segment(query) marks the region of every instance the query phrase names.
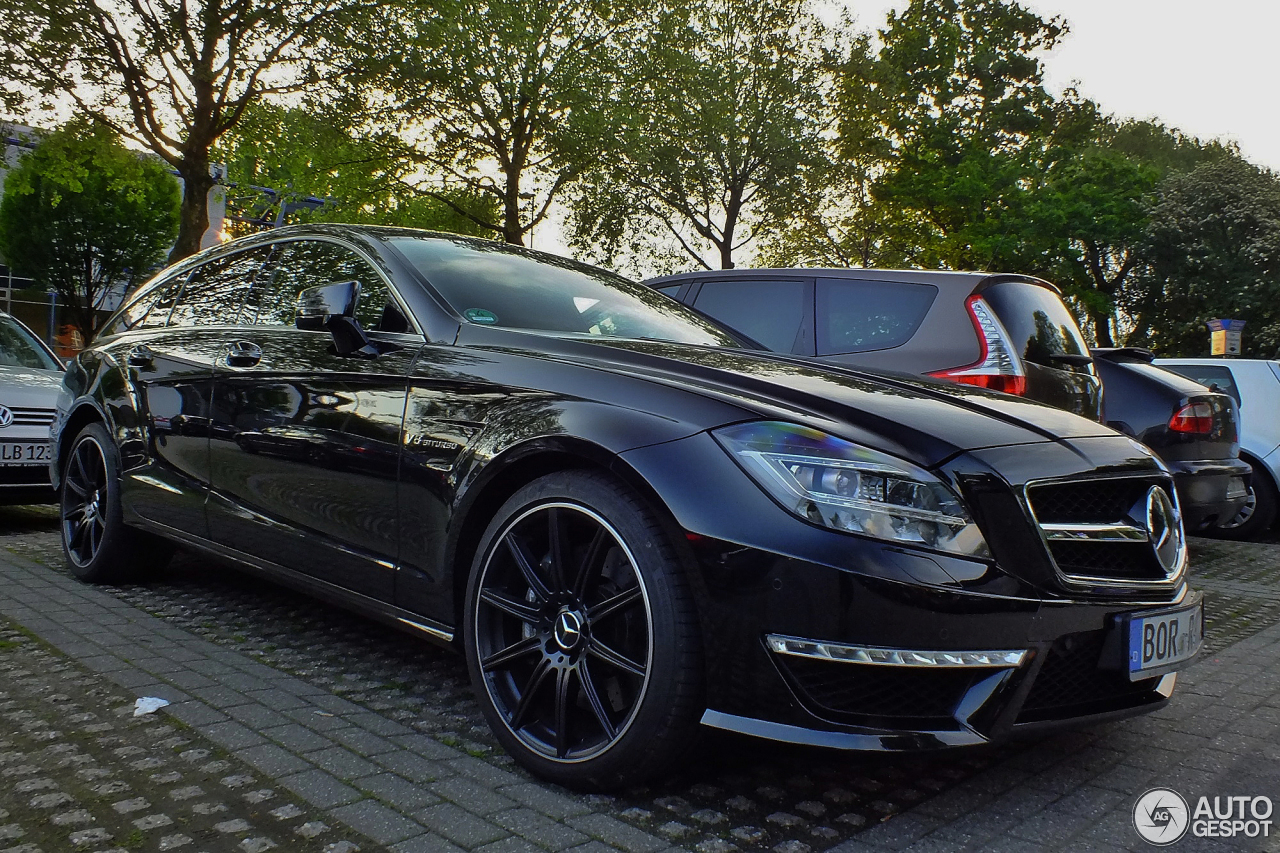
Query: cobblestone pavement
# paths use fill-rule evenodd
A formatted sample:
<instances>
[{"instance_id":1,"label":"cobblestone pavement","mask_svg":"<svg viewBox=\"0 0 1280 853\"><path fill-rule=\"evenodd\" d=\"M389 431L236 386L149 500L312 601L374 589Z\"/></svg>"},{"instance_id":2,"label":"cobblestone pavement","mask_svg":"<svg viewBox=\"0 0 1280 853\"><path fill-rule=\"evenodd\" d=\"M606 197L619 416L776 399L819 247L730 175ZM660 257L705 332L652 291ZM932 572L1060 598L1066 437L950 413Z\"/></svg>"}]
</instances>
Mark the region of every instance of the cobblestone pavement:
<instances>
[{"instance_id":1,"label":"cobblestone pavement","mask_svg":"<svg viewBox=\"0 0 1280 853\"><path fill-rule=\"evenodd\" d=\"M1088 777L1110 774L1111 765L1173 752L1182 735L1150 747L1143 732L1185 724L1230 728L1240 721L1216 707L1226 702L1201 691L1201 680L1225 694L1220 658L1208 655L1188 674L1174 703L1158 715L1027 744L919 757L858 757L743 740L708 731L702 758L682 776L613 797L581 797L531 780L496 747L473 700L461 659L380 625L193 557L180 556L164 577L144 586L90 589L75 582L63 571L51 511L39 508L0 509L0 547L15 555L16 570L59 600L92 601L128 624L127 643L137 643L162 632L145 657L162 659L158 667L92 636L58 642L67 625L31 625L43 617L26 598L27 617L10 612L0 589L0 610L91 667L122 667L105 673L137 696L146 690L176 701L166 713L185 721L324 815L323 822L361 831L361 849L440 850L491 848L492 853L596 847L648 852L677 845L704 853L771 849L780 853L925 845L921 849L959 849L965 845L1039 848L1066 831L1067 820L1041 827L1052 835L1028 838L1023 822L1068 809ZM1280 547L1192 540L1197 585L1207 591L1209 651L1247 648L1280 619ZM1088 794L1092 818L1106 806L1126 818L1121 829L1087 843L1143 846L1127 820L1140 774L1111 774L1112 782ZM247 685L228 683L226 673L163 657L175 642L249 678ZM994 808L1005 822L953 830L945 808L964 814ZM1051 764L1062 768L1041 782L1061 789L1051 799L1023 782ZM1280 791L1274 780L1258 778L1265 794ZM1270 699L1250 692L1265 713Z\"/></svg>"}]
</instances>

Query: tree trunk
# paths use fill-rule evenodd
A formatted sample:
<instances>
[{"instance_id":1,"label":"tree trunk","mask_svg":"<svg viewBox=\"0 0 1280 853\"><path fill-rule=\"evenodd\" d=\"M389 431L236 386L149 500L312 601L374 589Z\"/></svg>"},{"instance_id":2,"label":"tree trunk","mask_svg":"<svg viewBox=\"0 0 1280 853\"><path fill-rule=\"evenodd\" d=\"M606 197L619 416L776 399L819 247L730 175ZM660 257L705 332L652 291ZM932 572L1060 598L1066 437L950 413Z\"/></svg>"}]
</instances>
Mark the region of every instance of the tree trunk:
<instances>
[{"instance_id":1,"label":"tree trunk","mask_svg":"<svg viewBox=\"0 0 1280 853\"><path fill-rule=\"evenodd\" d=\"M178 171L184 183L180 212L180 222L177 240L168 257L168 262L172 264L200 251L202 239L209 226L208 205L208 194L216 183L210 175L207 162L181 166Z\"/></svg>"},{"instance_id":2,"label":"tree trunk","mask_svg":"<svg viewBox=\"0 0 1280 853\"><path fill-rule=\"evenodd\" d=\"M1090 312L1094 328L1094 334L1096 345L1101 348L1108 348L1114 346L1114 341L1111 334L1110 325L1111 316L1109 312Z\"/></svg>"}]
</instances>

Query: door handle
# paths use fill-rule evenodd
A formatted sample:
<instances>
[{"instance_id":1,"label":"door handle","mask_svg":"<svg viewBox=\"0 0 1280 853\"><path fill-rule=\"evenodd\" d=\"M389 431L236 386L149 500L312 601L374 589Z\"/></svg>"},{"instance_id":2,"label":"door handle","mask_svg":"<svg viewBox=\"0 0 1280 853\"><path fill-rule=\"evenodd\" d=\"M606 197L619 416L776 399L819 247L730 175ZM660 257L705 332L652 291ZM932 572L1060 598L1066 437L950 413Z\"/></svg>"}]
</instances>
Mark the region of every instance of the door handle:
<instances>
[{"instance_id":1,"label":"door handle","mask_svg":"<svg viewBox=\"0 0 1280 853\"><path fill-rule=\"evenodd\" d=\"M129 353L128 358L128 365L138 367L154 367L154 362L156 355L154 351L147 345L143 344L134 347Z\"/></svg>"},{"instance_id":2,"label":"door handle","mask_svg":"<svg viewBox=\"0 0 1280 853\"><path fill-rule=\"evenodd\" d=\"M262 349L254 343L246 341L236 341L229 346L227 354L227 363L231 366L251 367L258 364L262 357Z\"/></svg>"}]
</instances>

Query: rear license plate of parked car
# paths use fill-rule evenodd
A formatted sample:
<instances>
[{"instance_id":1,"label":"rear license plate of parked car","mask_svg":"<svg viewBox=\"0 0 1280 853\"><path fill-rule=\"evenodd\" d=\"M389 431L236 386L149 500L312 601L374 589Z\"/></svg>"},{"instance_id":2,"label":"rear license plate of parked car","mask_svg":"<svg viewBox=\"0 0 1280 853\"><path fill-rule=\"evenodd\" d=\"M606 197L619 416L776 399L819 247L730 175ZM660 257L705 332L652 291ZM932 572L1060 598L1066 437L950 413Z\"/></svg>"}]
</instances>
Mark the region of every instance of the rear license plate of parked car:
<instances>
[{"instance_id":1,"label":"rear license plate of parked car","mask_svg":"<svg viewBox=\"0 0 1280 853\"><path fill-rule=\"evenodd\" d=\"M0 442L0 466L12 466L46 464L50 459L50 448L47 442L20 443L16 442Z\"/></svg>"},{"instance_id":2,"label":"rear license plate of parked car","mask_svg":"<svg viewBox=\"0 0 1280 853\"><path fill-rule=\"evenodd\" d=\"M1203 603L1202 599L1189 606L1148 616L1132 616L1129 622L1129 673L1131 681L1144 679L1168 670L1194 656L1198 650L1203 638Z\"/></svg>"}]
</instances>

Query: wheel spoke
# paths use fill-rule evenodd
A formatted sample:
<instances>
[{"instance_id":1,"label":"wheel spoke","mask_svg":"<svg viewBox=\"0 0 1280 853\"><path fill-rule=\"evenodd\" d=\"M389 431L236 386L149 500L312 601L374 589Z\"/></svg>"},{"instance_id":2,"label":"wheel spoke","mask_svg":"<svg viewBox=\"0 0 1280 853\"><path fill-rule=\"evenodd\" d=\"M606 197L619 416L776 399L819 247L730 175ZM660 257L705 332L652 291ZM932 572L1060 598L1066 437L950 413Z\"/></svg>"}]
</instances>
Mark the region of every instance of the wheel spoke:
<instances>
[{"instance_id":1,"label":"wheel spoke","mask_svg":"<svg viewBox=\"0 0 1280 853\"><path fill-rule=\"evenodd\" d=\"M616 735L616 729L611 721L588 668L587 662L584 658L578 665L578 673L583 693L594 715L602 728L607 740L612 741Z\"/></svg>"},{"instance_id":2,"label":"wheel spoke","mask_svg":"<svg viewBox=\"0 0 1280 853\"><path fill-rule=\"evenodd\" d=\"M638 603L642 600L642 593L639 586L634 586L603 601L591 607L588 612L588 620L594 624L606 619L631 606Z\"/></svg>"},{"instance_id":3,"label":"wheel spoke","mask_svg":"<svg viewBox=\"0 0 1280 853\"><path fill-rule=\"evenodd\" d=\"M89 519L82 516L80 520L75 523L75 527L69 539L69 549L79 552L80 546L90 524Z\"/></svg>"},{"instance_id":4,"label":"wheel spoke","mask_svg":"<svg viewBox=\"0 0 1280 853\"><path fill-rule=\"evenodd\" d=\"M82 495L87 491L87 482L80 459L80 454L78 450L71 457L68 467L67 478L69 483L77 480L85 487L79 491Z\"/></svg>"},{"instance_id":5,"label":"wheel spoke","mask_svg":"<svg viewBox=\"0 0 1280 853\"><path fill-rule=\"evenodd\" d=\"M98 549L102 536L102 524L100 520L96 520L91 523L88 536L89 543L89 557L91 559Z\"/></svg>"},{"instance_id":6,"label":"wheel spoke","mask_svg":"<svg viewBox=\"0 0 1280 853\"><path fill-rule=\"evenodd\" d=\"M508 533L504 541L525 581L540 601L546 601L551 595L546 585L536 572L526 550L517 540L513 533Z\"/></svg>"},{"instance_id":7,"label":"wheel spoke","mask_svg":"<svg viewBox=\"0 0 1280 853\"><path fill-rule=\"evenodd\" d=\"M519 731L526 723L525 719L532 705L533 699L547 676L554 669L548 661L544 659L538 665L527 680L523 691L508 723L512 731Z\"/></svg>"},{"instance_id":8,"label":"wheel spoke","mask_svg":"<svg viewBox=\"0 0 1280 853\"><path fill-rule=\"evenodd\" d=\"M540 618L540 613L538 609L525 602L514 599L493 590L483 589L480 593L480 600L485 603L525 623L536 624Z\"/></svg>"},{"instance_id":9,"label":"wheel spoke","mask_svg":"<svg viewBox=\"0 0 1280 853\"><path fill-rule=\"evenodd\" d=\"M562 758L567 755L569 748L569 733L570 687L573 670L566 668L557 670L556 691L554 708L555 714L555 745L557 757Z\"/></svg>"},{"instance_id":10,"label":"wheel spoke","mask_svg":"<svg viewBox=\"0 0 1280 853\"><path fill-rule=\"evenodd\" d=\"M611 539L607 530L602 526L598 526L595 533L579 566L573 586L573 592L580 599L584 597L587 591L588 582L606 550L606 545Z\"/></svg>"},{"instance_id":11,"label":"wheel spoke","mask_svg":"<svg viewBox=\"0 0 1280 853\"><path fill-rule=\"evenodd\" d=\"M547 509L548 536L550 563L550 583L556 592L565 591L569 580L566 562L571 549L566 541L559 508L552 507Z\"/></svg>"},{"instance_id":12,"label":"wheel spoke","mask_svg":"<svg viewBox=\"0 0 1280 853\"><path fill-rule=\"evenodd\" d=\"M645 667L622 654L598 639L592 636L588 649L589 654L619 669L638 677L645 677Z\"/></svg>"},{"instance_id":13,"label":"wheel spoke","mask_svg":"<svg viewBox=\"0 0 1280 853\"><path fill-rule=\"evenodd\" d=\"M82 499L87 495L87 490L69 475L65 479L66 485L75 495L77 497Z\"/></svg>"},{"instance_id":14,"label":"wheel spoke","mask_svg":"<svg viewBox=\"0 0 1280 853\"><path fill-rule=\"evenodd\" d=\"M541 643L541 637L533 636L521 640L493 654L481 661L481 668L485 673L501 668L505 668L510 664L530 654L538 651Z\"/></svg>"}]
</instances>

